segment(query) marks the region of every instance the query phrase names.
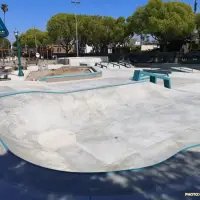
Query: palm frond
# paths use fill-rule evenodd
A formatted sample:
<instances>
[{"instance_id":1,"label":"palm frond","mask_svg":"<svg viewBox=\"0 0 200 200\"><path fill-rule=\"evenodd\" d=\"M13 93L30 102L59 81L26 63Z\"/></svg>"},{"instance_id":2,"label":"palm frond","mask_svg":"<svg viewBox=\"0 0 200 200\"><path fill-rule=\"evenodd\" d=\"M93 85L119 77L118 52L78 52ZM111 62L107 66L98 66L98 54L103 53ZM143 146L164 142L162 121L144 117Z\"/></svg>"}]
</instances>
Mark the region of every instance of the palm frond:
<instances>
[{"instance_id":1,"label":"palm frond","mask_svg":"<svg viewBox=\"0 0 200 200\"><path fill-rule=\"evenodd\" d=\"M4 13L8 11L8 5L6 4L1 4L1 9L2 9Z\"/></svg>"}]
</instances>

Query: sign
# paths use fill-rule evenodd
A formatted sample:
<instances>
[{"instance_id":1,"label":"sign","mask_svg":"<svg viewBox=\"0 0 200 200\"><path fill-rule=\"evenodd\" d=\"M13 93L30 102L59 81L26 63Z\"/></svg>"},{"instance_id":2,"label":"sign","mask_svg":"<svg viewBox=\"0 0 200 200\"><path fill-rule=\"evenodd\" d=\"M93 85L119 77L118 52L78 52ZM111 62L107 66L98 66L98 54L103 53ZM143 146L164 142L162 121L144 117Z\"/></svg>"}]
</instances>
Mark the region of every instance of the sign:
<instances>
[{"instance_id":1,"label":"sign","mask_svg":"<svg viewBox=\"0 0 200 200\"><path fill-rule=\"evenodd\" d=\"M38 53L36 53L36 57L39 58L40 56L40 54Z\"/></svg>"},{"instance_id":2,"label":"sign","mask_svg":"<svg viewBox=\"0 0 200 200\"><path fill-rule=\"evenodd\" d=\"M9 33L6 27L1 18L0 19L0 37L6 37L10 34Z\"/></svg>"}]
</instances>

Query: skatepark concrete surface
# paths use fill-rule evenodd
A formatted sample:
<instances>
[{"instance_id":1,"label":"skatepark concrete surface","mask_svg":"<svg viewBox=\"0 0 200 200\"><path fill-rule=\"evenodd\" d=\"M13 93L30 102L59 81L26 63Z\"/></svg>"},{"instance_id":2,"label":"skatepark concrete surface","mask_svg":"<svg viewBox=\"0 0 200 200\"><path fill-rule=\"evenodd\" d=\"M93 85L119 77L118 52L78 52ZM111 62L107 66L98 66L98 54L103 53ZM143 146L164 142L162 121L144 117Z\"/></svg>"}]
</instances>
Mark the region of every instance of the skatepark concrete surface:
<instances>
[{"instance_id":1,"label":"skatepark concrete surface","mask_svg":"<svg viewBox=\"0 0 200 200\"><path fill-rule=\"evenodd\" d=\"M198 132L200 128L199 117L200 74L197 70L192 73L175 72L171 75L172 83L172 90L165 89L160 81L157 86L147 82L135 83L130 80L133 74L134 69L103 69L103 77L97 80L89 80L58 83L24 82L23 78L13 75L12 81L0 83L0 105L1 109L0 118L0 137L9 148L9 150L0 143L0 199L9 200L22 200L26 199L37 200L130 200L134 199L143 200L191 200L191 197L185 197L185 192L200 192L200 153ZM166 161L165 160L186 147L191 148ZM66 172L72 165L76 167L71 171L84 172L89 171L94 173L76 173ZM162 164L139 169L132 168L155 164L163 160ZM128 168L133 169L108 173L95 173L101 171L114 171ZM57 137L52 130L58 131ZM63 157L67 164L63 166ZM50 170L46 168L53 168L58 170ZM87 102L87 109L84 108ZM60 165L54 161L59 161Z\"/></svg>"},{"instance_id":2,"label":"skatepark concrete surface","mask_svg":"<svg viewBox=\"0 0 200 200\"><path fill-rule=\"evenodd\" d=\"M199 99L200 97L199 89L200 82L199 73L175 73L172 76L172 85L173 89L170 90L163 87L160 83L157 85L146 82L134 82L130 80L133 74L133 69L117 71L109 70L103 70L105 76L97 80L89 80L66 83L49 84L19 81L12 81L2 84L0 88L0 105L1 109L0 118L0 137L7 146L11 152L23 159L39 166L60 171L75 172L107 172L141 168L153 165L163 161L167 159L179 151L190 146L195 145L200 143L198 134L200 127L199 119L200 107ZM112 71L115 77L110 76ZM8 93L13 94L9 97Z\"/></svg>"},{"instance_id":3,"label":"skatepark concrete surface","mask_svg":"<svg viewBox=\"0 0 200 200\"><path fill-rule=\"evenodd\" d=\"M166 199L181 200L185 199L190 200L194 198L190 197L185 197L185 193L191 192L198 193L200 186L200 147L193 148L181 153L159 165L142 170L108 173L74 173L60 172L39 167L21 159L8 152L0 145L0 164L1 168L0 173L0 198L6 200L77 200L131 200L135 199L140 200L166 200Z\"/></svg>"}]
</instances>

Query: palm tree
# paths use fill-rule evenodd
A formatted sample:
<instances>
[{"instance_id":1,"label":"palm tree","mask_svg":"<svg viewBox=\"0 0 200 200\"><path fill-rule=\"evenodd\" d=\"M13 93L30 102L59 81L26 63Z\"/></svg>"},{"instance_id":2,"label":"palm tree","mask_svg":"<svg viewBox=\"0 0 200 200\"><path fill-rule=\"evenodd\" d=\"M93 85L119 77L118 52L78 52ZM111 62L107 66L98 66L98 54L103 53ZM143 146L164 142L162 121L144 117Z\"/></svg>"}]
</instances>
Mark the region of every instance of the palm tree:
<instances>
[{"instance_id":1,"label":"palm tree","mask_svg":"<svg viewBox=\"0 0 200 200\"><path fill-rule=\"evenodd\" d=\"M8 12L8 5L6 4L1 4L1 8L4 13L4 23L5 25L5 20L6 12Z\"/></svg>"}]
</instances>

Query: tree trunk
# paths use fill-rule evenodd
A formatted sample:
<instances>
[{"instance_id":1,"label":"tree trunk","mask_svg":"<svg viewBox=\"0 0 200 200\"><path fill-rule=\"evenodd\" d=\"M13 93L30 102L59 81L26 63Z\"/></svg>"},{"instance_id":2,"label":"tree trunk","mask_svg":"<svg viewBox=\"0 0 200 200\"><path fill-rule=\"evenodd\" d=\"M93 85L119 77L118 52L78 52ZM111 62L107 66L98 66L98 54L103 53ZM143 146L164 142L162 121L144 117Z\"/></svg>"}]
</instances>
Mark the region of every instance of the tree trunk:
<instances>
[{"instance_id":1,"label":"tree trunk","mask_svg":"<svg viewBox=\"0 0 200 200\"><path fill-rule=\"evenodd\" d=\"M107 56L108 52L108 48L107 45L103 44L101 47L101 53L106 54Z\"/></svg>"},{"instance_id":2,"label":"tree trunk","mask_svg":"<svg viewBox=\"0 0 200 200\"><path fill-rule=\"evenodd\" d=\"M69 47L67 46L65 47L66 55L67 57L69 53Z\"/></svg>"},{"instance_id":3,"label":"tree trunk","mask_svg":"<svg viewBox=\"0 0 200 200\"><path fill-rule=\"evenodd\" d=\"M4 67L4 58L3 51L3 47L1 50L1 53L3 65Z\"/></svg>"},{"instance_id":4,"label":"tree trunk","mask_svg":"<svg viewBox=\"0 0 200 200\"><path fill-rule=\"evenodd\" d=\"M4 53L4 49L3 52L3 66L5 66ZM6 12L4 10L4 26L5 24L5 20ZM3 49L4 47L4 39L3 41Z\"/></svg>"},{"instance_id":5,"label":"tree trunk","mask_svg":"<svg viewBox=\"0 0 200 200\"><path fill-rule=\"evenodd\" d=\"M163 48L163 52L167 52L167 44L164 44Z\"/></svg>"},{"instance_id":6,"label":"tree trunk","mask_svg":"<svg viewBox=\"0 0 200 200\"><path fill-rule=\"evenodd\" d=\"M6 12L4 12L4 26L6 22Z\"/></svg>"},{"instance_id":7,"label":"tree trunk","mask_svg":"<svg viewBox=\"0 0 200 200\"><path fill-rule=\"evenodd\" d=\"M161 42L160 43L160 51L162 52L166 52L167 50L167 43Z\"/></svg>"}]
</instances>

